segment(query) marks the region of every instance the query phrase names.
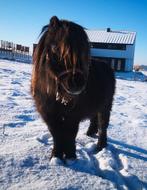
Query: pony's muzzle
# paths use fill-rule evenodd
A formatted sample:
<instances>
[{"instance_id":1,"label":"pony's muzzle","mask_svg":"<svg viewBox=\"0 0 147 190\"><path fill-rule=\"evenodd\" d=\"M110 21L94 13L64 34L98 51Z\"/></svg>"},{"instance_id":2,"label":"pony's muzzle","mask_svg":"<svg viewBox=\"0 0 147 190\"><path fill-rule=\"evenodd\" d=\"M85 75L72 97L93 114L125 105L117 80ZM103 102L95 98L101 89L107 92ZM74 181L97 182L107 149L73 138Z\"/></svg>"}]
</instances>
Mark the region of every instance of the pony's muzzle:
<instances>
[{"instance_id":1,"label":"pony's muzzle","mask_svg":"<svg viewBox=\"0 0 147 190\"><path fill-rule=\"evenodd\" d=\"M78 95L82 93L86 86L86 78L84 74L81 70L76 70L73 74L73 71L68 71L60 74L59 79L63 88L68 94L73 95Z\"/></svg>"}]
</instances>

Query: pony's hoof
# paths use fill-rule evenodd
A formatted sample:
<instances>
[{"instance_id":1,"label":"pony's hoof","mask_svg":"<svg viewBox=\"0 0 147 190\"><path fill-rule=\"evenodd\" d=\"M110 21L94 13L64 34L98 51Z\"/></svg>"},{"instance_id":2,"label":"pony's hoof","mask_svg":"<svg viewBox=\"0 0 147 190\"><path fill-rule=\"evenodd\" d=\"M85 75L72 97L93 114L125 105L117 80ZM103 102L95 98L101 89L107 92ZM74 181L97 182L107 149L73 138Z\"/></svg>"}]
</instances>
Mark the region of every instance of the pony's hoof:
<instances>
[{"instance_id":1,"label":"pony's hoof","mask_svg":"<svg viewBox=\"0 0 147 190\"><path fill-rule=\"evenodd\" d=\"M87 133L85 134L90 137L95 137L95 136L98 132L98 130L96 129L88 129Z\"/></svg>"},{"instance_id":2,"label":"pony's hoof","mask_svg":"<svg viewBox=\"0 0 147 190\"><path fill-rule=\"evenodd\" d=\"M97 132L87 131L86 135L90 137L95 137L95 136Z\"/></svg>"},{"instance_id":3,"label":"pony's hoof","mask_svg":"<svg viewBox=\"0 0 147 190\"><path fill-rule=\"evenodd\" d=\"M55 157L52 157L50 160L50 165L53 166L59 166L63 165L63 161L59 158Z\"/></svg>"},{"instance_id":4,"label":"pony's hoof","mask_svg":"<svg viewBox=\"0 0 147 190\"><path fill-rule=\"evenodd\" d=\"M107 147L107 143L102 144L104 145L100 145L98 144L96 149L98 153L99 152L103 150L103 149Z\"/></svg>"}]
</instances>

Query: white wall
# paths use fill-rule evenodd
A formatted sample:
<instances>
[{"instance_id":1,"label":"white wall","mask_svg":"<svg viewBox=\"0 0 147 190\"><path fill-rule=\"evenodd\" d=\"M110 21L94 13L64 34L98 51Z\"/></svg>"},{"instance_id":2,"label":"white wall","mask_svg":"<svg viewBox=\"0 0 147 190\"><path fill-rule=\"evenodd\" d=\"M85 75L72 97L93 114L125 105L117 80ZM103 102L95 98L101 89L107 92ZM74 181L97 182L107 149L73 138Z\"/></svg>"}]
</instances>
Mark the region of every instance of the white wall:
<instances>
[{"instance_id":1,"label":"white wall","mask_svg":"<svg viewBox=\"0 0 147 190\"><path fill-rule=\"evenodd\" d=\"M19 61L30 63L32 62L32 56L30 55L19 53L15 52L1 51L0 49L0 58L5 59L7 59Z\"/></svg>"},{"instance_id":2,"label":"white wall","mask_svg":"<svg viewBox=\"0 0 147 190\"><path fill-rule=\"evenodd\" d=\"M128 45L126 46L126 50L117 50L101 49L91 48L91 54L92 56L101 57L106 57L110 58L108 57L117 58L122 58L126 59L126 62L125 71L132 71L134 62L134 55L135 47L135 43L132 45Z\"/></svg>"},{"instance_id":3,"label":"white wall","mask_svg":"<svg viewBox=\"0 0 147 190\"><path fill-rule=\"evenodd\" d=\"M133 59L126 59L125 67L125 71L132 71L133 69Z\"/></svg>"}]
</instances>

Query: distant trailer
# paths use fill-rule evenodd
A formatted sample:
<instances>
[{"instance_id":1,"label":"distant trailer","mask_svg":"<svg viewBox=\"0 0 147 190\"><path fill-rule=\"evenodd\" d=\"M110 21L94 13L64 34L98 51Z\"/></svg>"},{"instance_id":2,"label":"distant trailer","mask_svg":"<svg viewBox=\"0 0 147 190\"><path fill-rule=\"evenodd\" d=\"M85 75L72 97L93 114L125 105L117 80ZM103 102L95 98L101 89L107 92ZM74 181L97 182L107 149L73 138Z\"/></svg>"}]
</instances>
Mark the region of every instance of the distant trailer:
<instances>
[{"instance_id":1,"label":"distant trailer","mask_svg":"<svg viewBox=\"0 0 147 190\"><path fill-rule=\"evenodd\" d=\"M131 71L133 70L134 58L135 46L136 32L124 31L113 31L109 28L106 29L108 30L85 30L89 38L91 50L91 58L97 60L97 61L101 60L108 63L115 71Z\"/></svg>"}]
</instances>

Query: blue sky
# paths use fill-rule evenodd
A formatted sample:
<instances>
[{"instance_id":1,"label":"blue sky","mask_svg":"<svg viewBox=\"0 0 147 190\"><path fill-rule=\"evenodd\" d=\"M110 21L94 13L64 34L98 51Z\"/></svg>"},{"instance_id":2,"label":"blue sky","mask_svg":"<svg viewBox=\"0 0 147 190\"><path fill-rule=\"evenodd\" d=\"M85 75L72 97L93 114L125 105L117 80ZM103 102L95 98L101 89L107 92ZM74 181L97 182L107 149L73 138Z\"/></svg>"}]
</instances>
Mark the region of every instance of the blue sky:
<instances>
[{"instance_id":1,"label":"blue sky","mask_svg":"<svg viewBox=\"0 0 147 190\"><path fill-rule=\"evenodd\" d=\"M74 21L83 26L90 29L104 29L109 27L115 30L128 30L137 32L136 46L135 53L135 64L147 64L147 0L0 0L0 40L6 40L11 41L15 43L20 43L27 46L32 46L32 42L33 43L37 42L39 33L40 33L42 26L48 23L50 18L54 15L56 15L60 18Z\"/></svg>"}]
</instances>

